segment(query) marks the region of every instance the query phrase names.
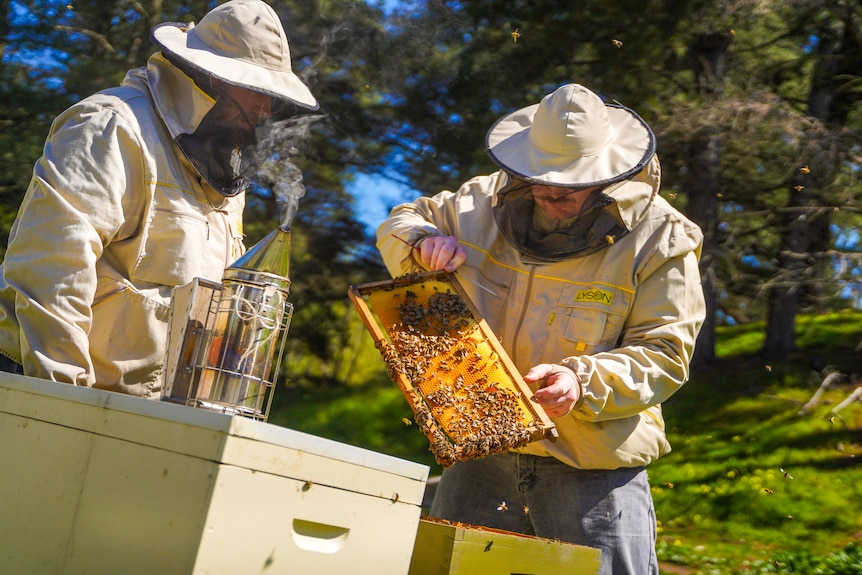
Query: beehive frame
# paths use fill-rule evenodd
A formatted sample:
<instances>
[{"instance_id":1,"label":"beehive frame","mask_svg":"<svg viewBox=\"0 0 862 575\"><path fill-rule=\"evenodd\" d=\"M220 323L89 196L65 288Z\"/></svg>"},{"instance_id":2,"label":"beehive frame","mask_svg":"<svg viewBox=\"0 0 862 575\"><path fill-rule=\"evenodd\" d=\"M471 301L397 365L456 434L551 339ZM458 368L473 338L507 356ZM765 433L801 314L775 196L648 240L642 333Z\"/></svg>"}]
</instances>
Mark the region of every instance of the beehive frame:
<instances>
[{"instance_id":1,"label":"beehive frame","mask_svg":"<svg viewBox=\"0 0 862 575\"><path fill-rule=\"evenodd\" d=\"M459 460L474 458L508 450L541 439L557 439L557 430L541 406L530 400L532 393L491 329L481 317L454 274L439 271L405 275L394 279L349 287L349 295L387 365L390 377L400 388L413 411L417 425L429 439L431 450L440 465L448 466Z\"/></svg>"}]
</instances>

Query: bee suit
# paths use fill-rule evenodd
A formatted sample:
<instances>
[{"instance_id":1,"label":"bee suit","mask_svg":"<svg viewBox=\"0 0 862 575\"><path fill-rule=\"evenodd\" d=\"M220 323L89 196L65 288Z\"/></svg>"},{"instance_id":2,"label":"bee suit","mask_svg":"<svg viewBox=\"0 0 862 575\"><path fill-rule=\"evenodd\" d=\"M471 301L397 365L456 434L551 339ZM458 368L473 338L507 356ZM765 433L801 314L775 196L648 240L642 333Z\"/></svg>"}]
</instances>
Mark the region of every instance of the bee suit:
<instances>
[{"instance_id":1,"label":"bee suit","mask_svg":"<svg viewBox=\"0 0 862 575\"><path fill-rule=\"evenodd\" d=\"M242 254L244 192L259 160L249 153L262 128L283 109L314 110L318 103L292 70L286 34L273 8L258 0L233 0L215 8L198 23L166 23L153 28L152 39L160 49L143 67L129 71L120 86L99 92L70 107L55 119L13 227L0 275L0 355L19 364L25 375L151 397L159 396L166 343L171 289L198 277L219 281L225 267Z\"/></svg>"},{"instance_id":2,"label":"bee suit","mask_svg":"<svg viewBox=\"0 0 862 575\"><path fill-rule=\"evenodd\" d=\"M430 515L450 520L538 535L602 549L602 575L657 573L654 548L655 520L644 467L671 450L665 435L661 404L688 380L690 360L705 311L698 264L702 241L701 230L659 195L660 171L652 130L632 111L620 106L604 104L598 96L578 84L567 84L533 105L501 118L488 132L486 150L501 170L470 179L454 192L446 191L395 207L378 231L378 247L392 276L426 270L428 264L420 256L427 241L456 239L463 261L456 270L470 281L461 284L525 379L537 367L571 383L573 403L553 420L560 438L534 442L509 453L455 463L443 473ZM578 191L586 198L575 217L553 218L541 211L536 189L557 188L555 203ZM513 509L528 508L530 513L498 512L501 500ZM546 382L527 381L537 395Z\"/></svg>"}]
</instances>

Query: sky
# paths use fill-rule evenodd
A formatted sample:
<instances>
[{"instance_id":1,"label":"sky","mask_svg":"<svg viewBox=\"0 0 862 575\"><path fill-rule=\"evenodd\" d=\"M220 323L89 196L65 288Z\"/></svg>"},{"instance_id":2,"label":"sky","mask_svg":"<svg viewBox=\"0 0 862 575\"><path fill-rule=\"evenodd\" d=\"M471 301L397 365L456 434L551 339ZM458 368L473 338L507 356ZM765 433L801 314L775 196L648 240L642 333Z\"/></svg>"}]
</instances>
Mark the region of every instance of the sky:
<instances>
[{"instance_id":1,"label":"sky","mask_svg":"<svg viewBox=\"0 0 862 575\"><path fill-rule=\"evenodd\" d=\"M411 201L421 194L417 191L398 184L389 179L377 175L357 174L354 180L348 185L347 189L356 200L356 210L357 217L372 233L386 217L391 208L400 203Z\"/></svg>"}]
</instances>

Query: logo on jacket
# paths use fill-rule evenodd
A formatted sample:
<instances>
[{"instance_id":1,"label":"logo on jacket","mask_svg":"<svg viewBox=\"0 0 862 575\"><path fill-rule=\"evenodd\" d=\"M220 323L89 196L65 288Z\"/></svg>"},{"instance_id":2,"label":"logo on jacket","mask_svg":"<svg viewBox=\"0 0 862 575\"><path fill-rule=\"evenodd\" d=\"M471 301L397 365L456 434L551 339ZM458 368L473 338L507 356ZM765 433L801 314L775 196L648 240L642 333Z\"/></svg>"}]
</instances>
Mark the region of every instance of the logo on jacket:
<instances>
[{"instance_id":1,"label":"logo on jacket","mask_svg":"<svg viewBox=\"0 0 862 575\"><path fill-rule=\"evenodd\" d=\"M582 290L577 292L574 299L579 302L594 302L609 306L612 304L614 296L613 292L597 289L591 289L589 290Z\"/></svg>"}]
</instances>

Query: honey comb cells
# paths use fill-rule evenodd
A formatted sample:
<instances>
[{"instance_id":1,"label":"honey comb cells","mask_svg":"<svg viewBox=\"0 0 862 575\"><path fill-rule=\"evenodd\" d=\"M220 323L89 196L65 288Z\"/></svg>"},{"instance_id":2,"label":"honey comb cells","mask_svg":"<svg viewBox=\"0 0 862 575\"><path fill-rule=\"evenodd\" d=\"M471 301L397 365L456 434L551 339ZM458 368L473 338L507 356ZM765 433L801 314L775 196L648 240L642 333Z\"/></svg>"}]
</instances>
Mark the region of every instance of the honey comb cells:
<instances>
[{"instance_id":1,"label":"honey comb cells","mask_svg":"<svg viewBox=\"0 0 862 575\"><path fill-rule=\"evenodd\" d=\"M416 423L429 440L432 453L440 465L449 466L459 460L481 457L525 445L531 441L555 434L552 423L530 403L525 392L529 391L515 372L487 327L479 321L449 274L438 272L429 274L417 274L351 288L351 297L373 335L392 379L400 385L415 415Z\"/></svg>"}]
</instances>

